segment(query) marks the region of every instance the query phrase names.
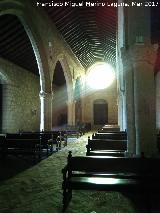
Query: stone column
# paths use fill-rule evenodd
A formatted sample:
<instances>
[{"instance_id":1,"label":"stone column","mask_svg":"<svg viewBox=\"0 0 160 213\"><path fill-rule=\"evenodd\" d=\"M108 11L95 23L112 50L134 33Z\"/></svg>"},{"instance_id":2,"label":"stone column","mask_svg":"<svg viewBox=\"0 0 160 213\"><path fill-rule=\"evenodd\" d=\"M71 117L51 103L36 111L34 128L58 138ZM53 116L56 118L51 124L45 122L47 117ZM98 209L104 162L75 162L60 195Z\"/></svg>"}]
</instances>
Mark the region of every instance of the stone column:
<instances>
[{"instance_id":1,"label":"stone column","mask_svg":"<svg viewBox=\"0 0 160 213\"><path fill-rule=\"evenodd\" d=\"M128 56L127 52L123 51L122 52L124 73L125 83L125 91L124 96L126 107L125 106L126 112L126 118L127 124L126 122L127 130L127 140L128 138L127 147L127 155L132 156L134 156L136 153L136 141L135 122L135 118L134 99L134 77L133 68L131 64L130 65L130 61L127 56Z\"/></svg>"},{"instance_id":2,"label":"stone column","mask_svg":"<svg viewBox=\"0 0 160 213\"><path fill-rule=\"evenodd\" d=\"M51 116L50 120L51 124L51 129L52 131L53 123L53 106L54 108L53 104L54 96L54 91L52 91L51 94L51 111L50 116Z\"/></svg>"},{"instance_id":3,"label":"stone column","mask_svg":"<svg viewBox=\"0 0 160 213\"><path fill-rule=\"evenodd\" d=\"M67 103L68 111L68 125L75 125L75 103L72 99L72 101L68 101Z\"/></svg>"},{"instance_id":4,"label":"stone column","mask_svg":"<svg viewBox=\"0 0 160 213\"><path fill-rule=\"evenodd\" d=\"M66 102L67 104L68 111L67 115L68 119L68 125L75 125L75 105L74 96L75 82L77 82L73 79L72 83L74 84L68 85L68 101Z\"/></svg>"},{"instance_id":5,"label":"stone column","mask_svg":"<svg viewBox=\"0 0 160 213\"><path fill-rule=\"evenodd\" d=\"M75 120L76 124L77 126L77 124L82 122L82 110L81 99L79 99L75 101L75 118L76 122Z\"/></svg>"},{"instance_id":6,"label":"stone column","mask_svg":"<svg viewBox=\"0 0 160 213\"><path fill-rule=\"evenodd\" d=\"M156 82L156 129L159 130L160 130L160 72L158 72L155 77L156 79L155 78Z\"/></svg>"},{"instance_id":7,"label":"stone column","mask_svg":"<svg viewBox=\"0 0 160 213\"><path fill-rule=\"evenodd\" d=\"M134 97L135 115L136 137L136 155L140 155L142 152L147 156L153 156L157 154L156 133L156 127L155 104L155 88L154 69L154 65L156 57L156 52L151 45L139 45L137 44L129 50L129 55L133 65L134 73Z\"/></svg>"},{"instance_id":8,"label":"stone column","mask_svg":"<svg viewBox=\"0 0 160 213\"><path fill-rule=\"evenodd\" d=\"M117 61L116 65L117 71L117 79L118 97L118 123L120 127L121 130L125 130L126 128L126 122L125 97L124 90L125 92L124 72L121 49L125 48L125 27L124 23L125 19L124 14L124 8L122 7L118 7L118 17L117 36ZM118 2L119 4L124 3L124 0L118 0Z\"/></svg>"},{"instance_id":9,"label":"stone column","mask_svg":"<svg viewBox=\"0 0 160 213\"><path fill-rule=\"evenodd\" d=\"M155 90L154 73L153 71L155 59L155 54L152 46L150 40L151 36L150 21L151 17L150 12L150 7L145 7L139 6L134 2L132 0L128 0L128 4L133 5L125 8L125 37L127 54L126 55L126 61L128 60L129 63L126 67L126 97L127 117L130 121L127 120L127 130L135 132L134 136L136 135L136 151L136 155L139 156L144 151L145 156L149 156L156 155L157 151L155 136ZM140 5L144 3L143 0L139 0ZM128 132L128 137L133 136Z\"/></svg>"},{"instance_id":10,"label":"stone column","mask_svg":"<svg viewBox=\"0 0 160 213\"><path fill-rule=\"evenodd\" d=\"M126 113L125 106L126 108L125 103L125 99L124 90L123 92L119 92L118 99L118 121L119 119L118 124L120 126L120 130L123 131L125 131L127 127L126 124Z\"/></svg>"},{"instance_id":11,"label":"stone column","mask_svg":"<svg viewBox=\"0 0 160 213\"><path fill-rule=\"evenodd\" d=\"M52 118L51 118L52 116L51 111L52 113L51 107L52 109L52 93L47 93L43 91L41 91L39 95L40 97L41 109L40 124L40 130L51 130L52 126Z\"/></svg>"}]
</instances>

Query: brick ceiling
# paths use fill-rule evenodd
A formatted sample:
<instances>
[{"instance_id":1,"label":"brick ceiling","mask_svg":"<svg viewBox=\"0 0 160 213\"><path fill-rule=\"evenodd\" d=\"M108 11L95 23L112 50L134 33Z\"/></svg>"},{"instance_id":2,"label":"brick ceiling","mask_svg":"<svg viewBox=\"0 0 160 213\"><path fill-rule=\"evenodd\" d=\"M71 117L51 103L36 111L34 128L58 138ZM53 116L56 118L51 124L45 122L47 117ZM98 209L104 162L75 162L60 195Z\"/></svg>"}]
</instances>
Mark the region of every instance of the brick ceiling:
<instances>
[{"instance_id":1,"label":"brick ceiling","mask_svg":"<svg viewBox=\"0 0 160 213\"><path fill-rule=\"evenodd\" d=\"M97 61L101 60L105 60L115 66L116 52L116 35L117 13L117 9L112 7L89 7L83 6L85 7L45 7L45 9L51 19L55 24L57 28L81 63L85 69Z\"/></svg>"},{"instance_id":2,"label":"brick ceiling","mask_svg":"<svg viewBox=\"0 0 160 213\"><path fill-rule=\"evenodd\" d=\"M108 62L114 66L116 62L116 42L117 8L111 7L98 7L45 7L43 8L48 15L50 19L54 22L59 32L68 44L74 53L77 57L84 68L87 68L94 63L99 60L103 60ZM23 27L17 17L12 15L4 15L0 17L0 56L38 75L38 69L36 60L31 44L27 35ZM152 8L152 20L151 24L152 34L152 42L160 42L160 8L159 7L155 8Z\"/></svg>"}]
</instances>

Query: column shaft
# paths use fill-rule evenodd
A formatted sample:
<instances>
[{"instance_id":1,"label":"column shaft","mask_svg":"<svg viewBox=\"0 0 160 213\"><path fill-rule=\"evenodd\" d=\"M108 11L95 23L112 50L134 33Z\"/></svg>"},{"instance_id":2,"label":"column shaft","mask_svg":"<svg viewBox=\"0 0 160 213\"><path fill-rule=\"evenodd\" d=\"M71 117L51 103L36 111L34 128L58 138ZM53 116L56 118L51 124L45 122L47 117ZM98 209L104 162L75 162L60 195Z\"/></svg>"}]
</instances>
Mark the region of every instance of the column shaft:
<instances>
[{"instance_id":1,"label":"column shaft","mask_svg":"<svg viewBox=\"0 0 160 213\"><path fill-rule=\"evenodd\" d=\"M136 137L136 154L139 155L143 152L144 152L145 156L151 156L156 155L157 151L156 136L156 125L155 102L155 88L154 69L155 53L153 50L152 46L145 46L147 45L141 46L135 45L135 47L130 50L130 58L131 58L134 70L134 93L135 115Z\"/></svg>"},{"instance_id":2,"label":"column shaft","mask_svg":"<svg viewBox=\"0 0 160 213\"><path fill-rule=\"evenodd\" d=\"M41 109L41 113L40 126L40 130L51 130L52 126L52 115L51 117L52 109L51 111L52 107L52 94L50 93L45 93L43 90L41 93L40 91L40 95Z\"/></svg>"},{"instance_id":3,"label":"column shaft","mask_svg":"<svg viewBox=\"0 0 160 213\"><path fill-rule=\"evenodd\" d=\"M127 137L128 141L127 146L127 151L130 156L131 154L131 156L136 154L136 144L135 121L135 117L134 100L134 86L133 71L132 67L130 64L126 63L124 67L125 75L125 95L126 111L127 129Z\"/></svg>"}]
</instances>

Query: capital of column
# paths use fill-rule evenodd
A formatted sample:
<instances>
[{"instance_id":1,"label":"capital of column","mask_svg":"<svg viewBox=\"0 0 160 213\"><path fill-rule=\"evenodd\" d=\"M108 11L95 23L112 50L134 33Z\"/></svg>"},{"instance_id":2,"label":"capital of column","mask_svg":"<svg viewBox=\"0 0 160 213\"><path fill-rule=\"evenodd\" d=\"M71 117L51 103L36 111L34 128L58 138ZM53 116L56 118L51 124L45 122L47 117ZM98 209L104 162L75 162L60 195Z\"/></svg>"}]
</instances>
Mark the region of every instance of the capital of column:
<instances>
[{"instance_id":1,"label":"capital of column","mask_svg":"<svg viewBox=\"0 0 160 213\"><path fill-rule=\"evenodd\" d=\"M123 90L119 89L118 92L117 97L119 98L123 98L125 91L126 90Z\"/></svg>"},{"instance_id":2,"label":"capital of column","mask_svg":"<svg viewBox=\"0 0 160 213\"><path fill-rule=\"evenodd\" d=\"M72 100L68 100L64 102L67 104L65 105L69 106L74 103L73 102Z\"/></svg>"},{"instance_id":3,"label":"capital of column","mask_svg":"<svg viewBox=\"0 0 160 213\"><path fill-rule=\"evenodd\" d=\"M46 92L42 91L40 91L39 96L41 98L45 98L47 94Z\"/></svg>"},{"instance_id":4,"label":"capital of column","mask_svg":"<svg viewBox=\"0 0 160 213\"><path fill-rule=\"evenodd\" d=\"M54 93L53 90L50 94L52 101L54 98Z\"/></svg>"},{"instance_id":5,"label":"capital of column","mask_svg":"<svg viewBox=\"0 0 160 213\"><path fill-rule=\"evenodd\" d=\"M45 98L49 99L53 98L54 94L53 92L49 93L47 93L44 91L40 91L39 96L40 98L47 99Z\"/></svg>"}]
</instances>

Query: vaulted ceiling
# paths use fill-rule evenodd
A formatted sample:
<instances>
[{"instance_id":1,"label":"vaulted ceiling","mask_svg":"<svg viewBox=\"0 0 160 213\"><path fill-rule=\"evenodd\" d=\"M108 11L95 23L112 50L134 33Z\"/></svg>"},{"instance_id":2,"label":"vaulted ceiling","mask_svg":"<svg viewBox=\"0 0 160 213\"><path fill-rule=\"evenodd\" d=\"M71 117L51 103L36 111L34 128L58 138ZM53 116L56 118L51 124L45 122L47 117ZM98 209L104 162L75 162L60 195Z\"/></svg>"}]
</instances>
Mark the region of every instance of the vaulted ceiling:
<instances>
[{"instance_id":1,"label":"vaulted ceiling","mask_svg":"<svg viewBox=\"0 0 160 213\"><path fill-rule=\"evenodd\" d=\"M74 53L82 64L84 68L87 68L95 62L101 60L105 60L114 65L116 56L116 36L117 14L117 9L113 7L97 7L99 6L89 7L84 6L82 7L44 7L49 16L55 24L57 28L71 48Z\"/></svg>"},{"instance_id":2,"label":"vaulted ceiling","mask_svg":"<svg viewBox=\"0 0 160 213\"><path fill-rule=\"evenodd\" d=\"M69 7L45 7L43 8L49 17L56 26L59 32L68 44L84 68L87 68L91 65L97 61L103 60L108 62L114 66L116 62L116 39L117 17L117 8L113 7L100 7L96 6L92 7ZM27 35L22 25L16 16L10 15L4 15L0 17L0 56L38 75L38 68L36 60L31 44ZM157 8L153 8L151 27L152 29L152 42L160 42L160 10L158 6ZM76 1L78 4L78 0Z\"/></svg>"},{"instance_id":3,"label":"vaulted ceiling","mask_svg":"<svg viewBox=\"0 0 160 213\"><path fill-rule=\"evenodd\" d=\"M75 7L45 7L44 9L48 16L54 23L62 36L68 44L84 68L88 67L95 62L101 60L106 60L110 63L114 65L115 64L116 50L116 32L117 14L115 8L99 7ZM0 16L0 56L33 72L38 74L38 69L32 47L27 35L23 27L20 22L16 16L9 15Z\"/></svg>"}]
</instances>

